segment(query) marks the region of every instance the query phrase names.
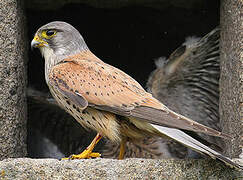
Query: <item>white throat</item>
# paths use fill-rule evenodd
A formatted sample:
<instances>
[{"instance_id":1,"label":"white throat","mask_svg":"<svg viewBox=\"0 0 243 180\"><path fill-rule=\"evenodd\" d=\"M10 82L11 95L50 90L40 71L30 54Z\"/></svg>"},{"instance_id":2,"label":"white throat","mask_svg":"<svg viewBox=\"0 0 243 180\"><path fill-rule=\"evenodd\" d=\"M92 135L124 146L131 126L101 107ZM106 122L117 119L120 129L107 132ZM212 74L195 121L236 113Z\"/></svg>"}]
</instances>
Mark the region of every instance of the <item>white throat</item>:
<instances>
[{"instance_id":1,"label":"white throat","mask_svg":"<svg viewBox=\"0 0 243 180\"><path fill-rule=\"evenodd\" d=\"M43 47L39 48L41 53L45 60L45 79L47 84L49 85L49 78L48 76L49 72L53 66L55 66L58 62L57 56L54 53L53 49L52 49L48 47Z\"/></svg>"}]
</instances>

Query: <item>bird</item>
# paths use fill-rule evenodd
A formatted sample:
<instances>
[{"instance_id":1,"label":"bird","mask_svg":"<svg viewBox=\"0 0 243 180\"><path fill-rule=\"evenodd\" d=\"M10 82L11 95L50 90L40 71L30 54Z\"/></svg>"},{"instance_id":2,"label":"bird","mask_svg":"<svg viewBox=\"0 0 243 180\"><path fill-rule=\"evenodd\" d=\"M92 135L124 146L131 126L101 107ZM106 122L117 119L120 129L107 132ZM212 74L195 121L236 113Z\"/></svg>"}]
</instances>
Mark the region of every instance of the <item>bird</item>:
<instances>
[{"instance_id":1,"label":"bird","mask_svg":"<svg viewBox=\"0 0 243 180\"><path fill-rule=\"evenodd\" d=\"M187 37L185 42L167 59L164 57L157 58L155 62L157 69L152 72L147 83L147 89L156 98L163 101L163 103L174 111L186 116L210 127L212 126L218 130L222 130L219 127L218 107L219 69L219 38L220 30L219 26L202 38L193 36ZM28 152L30 157L55 158L59 159L64 156L75 153L80 152L83 148L94 136L94 131L87 131L73 119L73 117L61 109L56 102L48 92L40 91L32 87L28 87L27 98L29 115L28 120ZM132 141L128 141L126 144L125 158L149 158L157 159L174 158L178 159L187 158L200 158L199 154L172 140L163 138L150 136L140 140ZM210 86L213 93L217 97L212 104L209 97L203 100L205 106L194 106L200 104L202 98L191 98L183 99L179 101L174 99L173 97L196 97L198 93L210 96L210 91L206 91L202 88L198 88L198 91L195 95L188 84L188 80L199 76L213 80L208 81L204 81L204 86ZM101 146L100 141L98 149L104 158L117 158L119 154L119 144L114 143L104 138ZM208 139L212 139L221 147L216 150L222 152L223 148L223 143L221 139L213 136L207 136L202 139L210 145ZM163 73L172 65L166 65L170 62L176 63L176 59L180 59L181 63L179 68L170 73ZM172 75L177 75L182 68L185 74L186 71L187 78L181 78L186 75L181 76L177 81L173 80ZM214 116L207 116L207 110L215 111ZM192 71L195 67L199 70L206 70L199 74ZM183 91L177 90L176 86L183 86ZM205 62L207 62L210 57L209 65L205 66ZM205 135L201 133L200 137ZM171 93L174 92L172 97Z\"/></svg>"},{"instance_id":2,"label":"bird","mask_svg":"<svg viewBox=\"0 0 243 180\"><path fill-rule=\"evenodd\" d=\"M219 26L202 38L192 36L186 38L186 41L167 59L164 57L157 58L155 62L157 69L152 72L147 83L147 89L152 95L174 111L186 116L210 127L212 126L218 130L222 130L219 126L218 106L219 70L219 40L220 30ZM27 93L29 114L28 123L29 129L28 134L28 147L30 157L46 157L59 159L64 156L81 151L82 147L94 136L94 132L86 131L67 113L60 108L50 94L39 91L29 86ZM126 149L124 157L129 158L135 157L138 158L151 158L155 159L174 158L200 158L199 154L172 140L158 137L147 137L141 140L126 143ZM106 139L98 148L104 158L114 158L118 157L119 151L119 144L110 141ZM202 88L198 88L198 93L193 92L188 84L189 80L196 77L201 78L210 78L210 80L204 82L203 84L211 87L211 91L206 91ZM217 151L223 152L223 143L221 139L213 136L207 136L203 138L204 142L218 145ZM212 91L216 98L214 103L210 103L210 98L203 98L204 107L194 105L201 103L201 98L193 98L200 94L210 96ZM175 63L177 58L182 62L179 68L170 73L163 73L170 67L169 62ZM175 81L172 75L176 75L183 69L182 73L188 72ZM189 69L206 70L199 74ZM173 97L181 98L179 97L193 97L175 101ZM207 110L214 111L214 116L208 115ZM183 91L179 91L176 86L183 86ZM210 57L210 62L206 63ZM56 127L57 122L60 124ZM202 133L199 137L204 136ZM172 96L170 92L174 92ZM177 53L177 56L172 55ZM187 76L187 78L182 77Z\"/></svg>"},{"instance_id":3,"label":"bird","mask_svg":"<svg viewBox=\"0 0 243 180\"><path fill-rule=\"evenodd\" d=\"M157 67L150 75L147 84L147 90L156 98L172 110L176 112L192 119L200 123L213 128L221 132L221 129L219 115L219 90L220 62L219 49L220 27L217 27L202 38L194 37L194 36L186 38L186 41L170 55L168 59L161 57L156 60L155 63ZM202 133L197 133L193 135L199 138L218 151L223 153L224 146L223 139L212 136L208 136ZM198 155L189 150L188 157L192 157Z\"/></svg>"},{"instance_id":4,"label":"bird","mask_svg":"<svg viewBox=\"0 0 243 180\"><path fill-rule=\"evenodd\" d=\"M100 140L104 136L111 140L120 144L119 160L124 158L125 144L128 139L134 140L143 138L149 135L171 138L197 151L218 159L231 166L241 168L242 167L223 155L204 145L195 139L183 132L181 129L203 133L214 136L231 139L230 135L218 131L196 122L169 109L149 93L144 90L140 84L126 73L104 62L92 53L89 49L79 31L71 25L62 21L54 21L40 27L35 34L31 43L31 47L39 48L40 51L45 60L45 79L51 93L60 106L73 116L83 127L95 130L98 133L89 146L81 153L77 155L72 155L67 159L76 159L101 157L99 153L93 152L94 147Z\"/></svg>"}]
</instances>

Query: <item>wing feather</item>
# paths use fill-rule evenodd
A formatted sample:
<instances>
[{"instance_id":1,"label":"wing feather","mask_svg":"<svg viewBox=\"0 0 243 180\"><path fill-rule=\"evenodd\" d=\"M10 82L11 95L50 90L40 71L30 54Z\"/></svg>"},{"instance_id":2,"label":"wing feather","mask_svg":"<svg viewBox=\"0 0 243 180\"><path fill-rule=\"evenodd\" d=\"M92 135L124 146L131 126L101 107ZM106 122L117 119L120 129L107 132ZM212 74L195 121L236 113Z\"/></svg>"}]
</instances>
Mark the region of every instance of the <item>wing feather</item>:
<instances>
[{"instance_id":1,"label":"wing feather","mask_svg":"<svg viewBox=\"0 0 243 180\"><path fill-rule=\"evenodd\" d=\"M171 128L163 127L155 125L151 125L161 133L164 134L169 137L175 140L192 149L200 153L208 155L212 158L214 159L216 158L222 161L226 164L232 167L234 167L242 170L243 168L241 165L234 162L229 158L226 157L210 148L206 146L190 136L180 130Z\"/></svg>"}]
</instances>

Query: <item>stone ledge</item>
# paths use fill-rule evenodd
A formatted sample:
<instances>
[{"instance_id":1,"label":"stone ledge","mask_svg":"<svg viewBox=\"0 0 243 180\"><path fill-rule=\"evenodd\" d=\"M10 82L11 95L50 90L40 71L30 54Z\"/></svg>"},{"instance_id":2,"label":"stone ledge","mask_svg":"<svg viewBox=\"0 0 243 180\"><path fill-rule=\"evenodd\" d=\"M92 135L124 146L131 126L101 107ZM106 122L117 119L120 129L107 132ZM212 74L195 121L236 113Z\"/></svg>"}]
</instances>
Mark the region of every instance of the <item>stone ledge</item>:
<instances>
[{"instance_id":1,"label":"stone ledge","mask_svg":"<svg viewBox=\"0 0 243 180\"><path fill-rule=\"evenodd\" d=\"M62 161L54 159L34 159L26 158L10 159L12 158L0 161L0 179L12 179L10 180L19 179L237 179L243 178L243 172L229 168L222 163L214 160L207 160L203 159L199 160L174 160L170 159L166 160L138 159L127 159L123 160L105 159L75 160L69 161L68 160Z\"/></svg>"},{"instance_id":2,"label":"stone ledge","mask_svg":"<svg viewBox=\"0 0 243 180\"><path fill-rule=\"evenodd\" d=\"M140 0L139 1L135 0L107 0L105 1L95 0L46 0L38 1L40 0L25 0L26 6L28 8L34 9L37 10L54 10L62 7L68 4L84 4L92 7L101 8L112 8L110 9L116 8L120 8L130 6L134 6L138 5L142 6L155 8L157 9L161 9L172 6L177 7L189 9L198 8L202 7L204 4L203 0L196 0L198 1L192 0Z\"/></svg>"}]
</instances>

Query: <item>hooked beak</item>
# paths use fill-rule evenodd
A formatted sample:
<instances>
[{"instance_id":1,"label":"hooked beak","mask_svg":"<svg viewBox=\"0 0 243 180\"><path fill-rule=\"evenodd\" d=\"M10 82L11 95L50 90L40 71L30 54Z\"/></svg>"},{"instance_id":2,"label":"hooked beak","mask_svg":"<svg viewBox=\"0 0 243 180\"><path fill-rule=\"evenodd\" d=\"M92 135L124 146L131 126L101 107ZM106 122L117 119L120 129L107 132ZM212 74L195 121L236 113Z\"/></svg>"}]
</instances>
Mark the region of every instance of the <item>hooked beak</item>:
<instances>
[{"instance_id":1,"label":"hooked beak","mask_svg":"<svg viewBox=\"0 0 243 180\"><path fill-rule=\"evenodd\" d=\"M35 36L31 42L31 49L36 48L45 47L43 46L48 46L48 44L45 40L44 42L41 38L40 39L38 35L35 35Z\"/></svg>"}]
</instances>

